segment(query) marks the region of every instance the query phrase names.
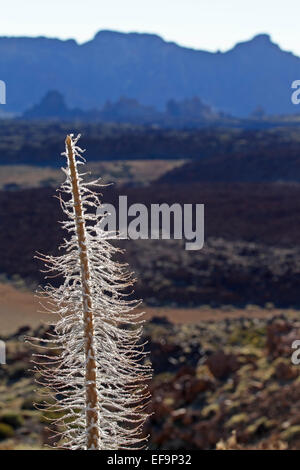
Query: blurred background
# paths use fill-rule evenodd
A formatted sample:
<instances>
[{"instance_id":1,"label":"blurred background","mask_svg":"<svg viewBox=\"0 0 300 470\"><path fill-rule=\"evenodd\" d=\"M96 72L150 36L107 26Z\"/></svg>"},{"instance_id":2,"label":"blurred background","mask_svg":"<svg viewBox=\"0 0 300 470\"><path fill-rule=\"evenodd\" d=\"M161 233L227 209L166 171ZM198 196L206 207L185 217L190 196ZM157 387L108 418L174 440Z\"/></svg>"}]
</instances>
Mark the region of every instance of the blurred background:
<instances>
[{"instance_id":1,"label":"blurred background","mask_svg":"<svg viewBox=\"0 0 300 470\"><path fill-rule=\"evenodd\" d=\"M6 343L7 365L0 365L0 449L39 449L52 442L46 418L33 407L39 400L30 364L31 348L24 341L24 335L43 336L48 330L33 294L37 286L44 283L41 263L34 259L36 251L55 255L64 235L58 222L63 217L57 199L52 197L62 180L64 140L67 133L82 133L81 146L87 149L88 170L112 185L103 190L103 201L117 204L118 195L127 195L129 203L182 203L205 204L205 247L200 251L186 251L181 240L127 240L120 243L127 250L122 259L129 263L137 278L136 297L143 298L147 321L144 332L153 365L151 416L144 431L150 434L149 449L300 449L300 390L299 367L291 362L293 340L300 339L300 244L300 105L292 104L292 83L300 78L300 34L298 24L299 3L291 0L274 4L270 1L202 0L125 1L44 2L12 0L1 9L0 48L0 78L6 85L6 104L0 104L0 338Z\"/></svg>"}]
</instances>

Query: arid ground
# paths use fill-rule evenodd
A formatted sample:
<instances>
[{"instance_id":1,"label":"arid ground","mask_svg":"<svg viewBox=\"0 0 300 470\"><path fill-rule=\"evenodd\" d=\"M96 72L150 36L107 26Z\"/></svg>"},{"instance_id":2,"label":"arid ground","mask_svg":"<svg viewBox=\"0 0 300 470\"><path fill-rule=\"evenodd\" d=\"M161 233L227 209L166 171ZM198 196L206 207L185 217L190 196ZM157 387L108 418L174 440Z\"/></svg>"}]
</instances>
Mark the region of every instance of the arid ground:
<instances>
[{"instance_id":1,"label":"arid ground","mask_svg":"<svg viewBox=\"0 0 300 470\"><path fill-rule=\"evenodd\" d=\"M208 321L212 321L216 322L228 319L247 318L260 318L265 319L279 316L284 313L290 316L295 316L299 315L298 311L293 309L264 308L249 305L246 309L237 308L230 306L224 306L220 308L211 308L207 306L196 308L153 307L145 305L140 309L145 312L145 319L150 320L155 317L162 318L167 318L168 321L174 324L194 324ZM10 334L25 325L31 328L35 328L42 323L46 323L51 320L50 315L43 312L42 308L39 303L39 299L34 293L27 290L15 288L12 284L0 284L0 330L2 335Z\"/></svg>"}]
</instances>

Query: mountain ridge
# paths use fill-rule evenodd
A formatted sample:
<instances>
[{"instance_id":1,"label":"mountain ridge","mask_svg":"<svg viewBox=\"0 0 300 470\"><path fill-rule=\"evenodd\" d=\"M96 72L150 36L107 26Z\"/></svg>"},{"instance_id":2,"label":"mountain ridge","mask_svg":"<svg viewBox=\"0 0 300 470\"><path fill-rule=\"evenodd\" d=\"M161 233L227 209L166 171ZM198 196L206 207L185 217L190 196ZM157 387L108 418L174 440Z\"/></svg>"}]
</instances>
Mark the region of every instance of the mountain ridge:
<instances>
[{"instance_id":1,"label":"mountain ridge","mask_svg":"<svg viewBox=\"0 0 300 470\"><path fill-rule=\"evenodd\" d=\"M106 100L116 101L122 96L136 99L144 105L154 106L161 110L169 99L182 100L197 96L206 103L217 110L240 117L245 117L260 105L269 114L287 114L296 113L297 109L291 102L291 83L300 77L300 58L290 52L284 51L272 41L268 34L260 34L249 40L237 43L234 47L224 52L213 52L183 47L173 42L168 42L156 34L140 33L124 33L108 30L102 30L97 33L94 38L81 44L72 39L65 40L43 37L0 37L0 78L7 83L7 99L6 110L10 112L21 113L41 100L49 90L56 89L64 95L69 106L87 109L102 107Z\"/></svg>"}]
</instances>

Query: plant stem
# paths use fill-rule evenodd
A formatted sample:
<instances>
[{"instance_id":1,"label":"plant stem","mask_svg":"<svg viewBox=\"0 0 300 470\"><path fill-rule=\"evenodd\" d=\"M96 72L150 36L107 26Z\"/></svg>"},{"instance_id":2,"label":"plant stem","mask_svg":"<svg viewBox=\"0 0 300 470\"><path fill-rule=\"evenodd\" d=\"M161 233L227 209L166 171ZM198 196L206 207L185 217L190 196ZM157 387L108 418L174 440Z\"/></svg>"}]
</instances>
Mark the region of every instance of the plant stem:
<instances>
[{"instance_id":1,"label":"plant stem","mask_svg":"<svg viewBox=\"0 0 300 470\"><path fill-rule=\"evenodd\" d=\"M87 450L95 450L99 449L99 443L98 402L98 398L96 380L96 366L94 340L94 326L92 301L89 283L90 277L89 264L86 240L86 231L79 186L77 168L72 143L71 137L67 136L66 140L67 154L71 179L74 208L76 224L76 228L79 251L82 288L83 319L84 325L85 355L85 376L86 398L86 431L87 437L86 442Z\"/></svg>"}]
</instances>

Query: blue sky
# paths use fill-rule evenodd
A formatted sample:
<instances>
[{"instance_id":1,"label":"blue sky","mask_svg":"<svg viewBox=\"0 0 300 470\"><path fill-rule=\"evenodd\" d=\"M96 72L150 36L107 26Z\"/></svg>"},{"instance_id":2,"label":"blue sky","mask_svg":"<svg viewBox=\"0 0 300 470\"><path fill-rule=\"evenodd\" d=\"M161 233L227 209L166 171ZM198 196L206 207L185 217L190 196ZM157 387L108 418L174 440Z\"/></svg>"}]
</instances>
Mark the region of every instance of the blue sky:
<instances>
[{"instance_id":1,"label":"blue sky","mask_svg":"<svg viewBox=\"0 0 300 470\"><path fill-rule=\"evenodd\" d=\"M300 56L300 0L139 0L12 0L6 1L0 0L0 36L37 36L42 35L63 38L74 38L80 42L90 40L99 29L112 29L126 32L131 31L157 33L166 40L173 41L185 46L214 51L230 49L236 42L246 40L258 33L266 32L270 34L274 42L278 43L283 49L291 51Z\"/></svg>"}]
</instances>

